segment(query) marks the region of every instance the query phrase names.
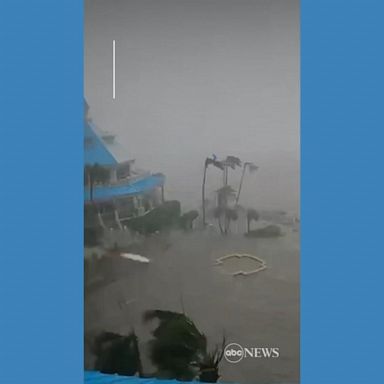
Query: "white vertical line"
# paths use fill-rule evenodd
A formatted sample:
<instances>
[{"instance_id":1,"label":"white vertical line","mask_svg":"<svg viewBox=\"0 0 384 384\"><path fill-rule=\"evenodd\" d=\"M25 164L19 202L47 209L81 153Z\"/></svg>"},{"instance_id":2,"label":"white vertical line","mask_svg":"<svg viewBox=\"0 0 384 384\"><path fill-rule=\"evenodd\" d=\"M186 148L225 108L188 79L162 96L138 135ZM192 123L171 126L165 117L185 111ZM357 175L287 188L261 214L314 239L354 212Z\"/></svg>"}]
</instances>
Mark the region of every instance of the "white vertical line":
<instances>
[{"instance_id":1,"label":"white vertical line","mask_svg":"<svg viewBox=\"0 0 384 384\"><path fill-rule=\"evenodd\" d=\"M113 40L113 44L112 63L112 95L113 99L115 99L116 89L116 45L115 40Z\"/></svg>"}]
</instances>

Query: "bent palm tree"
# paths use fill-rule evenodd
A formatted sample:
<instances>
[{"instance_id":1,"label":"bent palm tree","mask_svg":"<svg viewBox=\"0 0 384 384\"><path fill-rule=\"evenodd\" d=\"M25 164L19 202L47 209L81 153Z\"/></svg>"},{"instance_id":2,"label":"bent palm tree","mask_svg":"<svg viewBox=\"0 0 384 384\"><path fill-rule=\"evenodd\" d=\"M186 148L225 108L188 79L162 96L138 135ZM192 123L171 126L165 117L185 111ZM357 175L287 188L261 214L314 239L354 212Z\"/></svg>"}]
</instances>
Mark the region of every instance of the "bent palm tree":
<instances>
[{"instance_id":1,"label":"bent palm tree","mask_svg":"<svg viewBox=\"0 0 384 384\"><path fill-rule=\"evenodd\" d=\"M228 155L224 161L223 160L224 167L223 182L223 186L228 185L228 169L229 167L234 170L237 167L241 167L242 162L241 162L240 158L234 156Z\"/></svg>"},{"instance_id":2,"label":"bent palm tree","mask_svg":"<svg viewBox=\"0 0 384 384\"><path fill-rule=\"evenodd\" d=\"M224 170L224 166L222 162L218 161L215 157L211 158L206 158L204 165L203 181L202 186L202 213L203 225L205 228L206 224L206 214L205 205L206 201L205 196L205 189L206 179L207 169L209 165L213 165L218 168L222 170Z\"/></svg>"},{"instance_id":3,"label":"bent palm tree","mask_svg":"<svg viewBox=\"0 0 384 384\"><path fill-rule=\"evenodd\" d=\"M255 172L258 168L254 163L250 162L244 162L243 167L242 173L239 185L238 193L236 199L236 204L238 204L242 187L245 173L245 172L248 167L248 171L251 173Z\"/></svg>"}]
</instances>

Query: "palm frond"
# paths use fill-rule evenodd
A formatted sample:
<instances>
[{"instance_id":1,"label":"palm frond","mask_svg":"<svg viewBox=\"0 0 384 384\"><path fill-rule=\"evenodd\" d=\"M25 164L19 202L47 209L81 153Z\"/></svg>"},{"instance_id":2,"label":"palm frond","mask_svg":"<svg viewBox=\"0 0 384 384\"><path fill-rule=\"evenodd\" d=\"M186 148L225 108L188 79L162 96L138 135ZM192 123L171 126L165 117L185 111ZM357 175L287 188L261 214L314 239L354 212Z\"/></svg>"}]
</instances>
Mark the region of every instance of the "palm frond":
<instances>
[{"instance_id":1,"label":"palm frond","mask_svg":"<svg viewBox=\"0 0 384 384\"><path fill-rule=\"evenodd\" d=\"M144 322L148 322L157 319L161 321L168 321L177 317L183 316L184 315L176 312L164 310L148 310L144 312L143 319Z\"/></svg>"},{"instance_id":2,"label":"palm frond","mask_svg":"<svg viewBox=\"0 0 384 384\"><path fill-rule=\"evenodd\" d=\"M248 169L250 173L252 173L258 170L259 167L257 166L253 163L249 162L248 164L247 162Z\"/></svg>"},{"instance_id":3,"label":"palm frond","mask_svg":"<svg viewBox=\"0 0 384 384\"><path fill-rule=\"evenodd\" d=\"M239 157L229 155L225 160L225 164L233 169L237 168L236 167L236 166L241 167L242 163Z\"/></svg>"},{"instance_id":4,"label":"palm frond","mask_svg":"<svg viewBox=\"0 0 384 384\"><path fill-rule=\"evenodd\" d=\"M215 159L210 158L206 158L205 165L205 167L209 167L207 166L212 165L222 170L224 170L224 166L223 162L219 161Z\"/></svg>"}]
</instances>

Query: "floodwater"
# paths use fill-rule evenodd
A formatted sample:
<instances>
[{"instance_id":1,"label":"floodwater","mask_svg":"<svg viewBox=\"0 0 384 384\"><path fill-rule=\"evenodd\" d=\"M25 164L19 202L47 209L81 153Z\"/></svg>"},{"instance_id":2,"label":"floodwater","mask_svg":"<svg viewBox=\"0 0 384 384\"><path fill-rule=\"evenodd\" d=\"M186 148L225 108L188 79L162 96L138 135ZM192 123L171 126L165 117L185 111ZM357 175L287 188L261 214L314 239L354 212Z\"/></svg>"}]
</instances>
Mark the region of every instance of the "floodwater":
<instances>
[{"instance_id":1,"label":"floodwater","mask_svg":"<svg viewBox=\"0 0 384 384\"><path fill-rule=\"evenodd\" d=\"M242 234L233 233L224 238L212 228L203 232L198 230L190 233L174 232L168 235L154 235L132 249L132 253L139 253L151 260L148 265L120 258L117 254L92 262L86 272L85 332L86 336L85 357L86 368L92 368L92 357L88 352L87 339L103 330L127 334L133 327L139 337L144 371L151 372L152 368L146 356L146 343L151 338L150 325L142 323L142 314L149 309L159 309L185 312L207 336L210 346L220 343L224 333L228 343L234 342L246 347L280 347L280 357L276 359L244 359L237 364L230 364L223 359L220 365L221 381L257 384L299 382L299 233L286 226L284 236L278 238L262 239L245 238ZM267 269L248 276L232 276L216 265L216 259L231 253L245 253L257 256L266 261Z\"/></svg>"}]
</instances>

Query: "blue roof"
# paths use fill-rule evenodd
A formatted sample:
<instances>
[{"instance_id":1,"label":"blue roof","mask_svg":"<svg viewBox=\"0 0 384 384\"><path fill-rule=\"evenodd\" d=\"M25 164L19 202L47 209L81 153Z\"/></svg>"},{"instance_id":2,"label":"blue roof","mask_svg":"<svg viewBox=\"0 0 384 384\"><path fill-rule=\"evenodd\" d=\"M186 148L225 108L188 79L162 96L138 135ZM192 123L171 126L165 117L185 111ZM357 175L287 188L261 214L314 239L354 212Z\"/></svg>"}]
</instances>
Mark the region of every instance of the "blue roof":
<instances>
[{"instance_id":1,"label":"blue roof","mask_svg":"<svg viewBox=\"0 0 384 384\"><path fill-rule=\"evenodd\" d=\"M165 181L165 176L161 174L155 174L143 178L136 181L124 184L120 184L107 186L95 186L93 190L93 201L101 201L123 196L127 196L140 194L145 192L150 191L156 187L162 186ZM85 187L84 194L84 200L89 202L89 188Z\"/></svg>"},{"instance_id":2,"label":"blue roof","mask_svg":"<svg viewBox=\"0 0 384 384\"><path fill-rule=\"evenodd\" d=\"M119 163L109 150L103 141L96 132L95 128L90 121L85 119L84 124L84 141L85 145L84 152L84 164L89 165L98 164L104 166L113 166Z\"/></svg>"},{"instance_id":3,"label":"blue roof","mask_svg":"<svg viewBox=\"0 0 384 384\"><path fill-rule=\"evenodd\" d=\"M139 378L135 376L124 376L109 374L105 374L95 371L85 371L84 378L84 384L192 384L190 383L203 384L198 381L193 381L189 382L174 380L162 380L154 378Z\"/></svg>"}]
</instances>

